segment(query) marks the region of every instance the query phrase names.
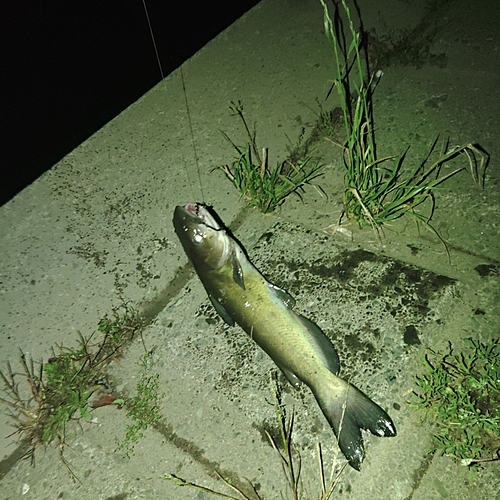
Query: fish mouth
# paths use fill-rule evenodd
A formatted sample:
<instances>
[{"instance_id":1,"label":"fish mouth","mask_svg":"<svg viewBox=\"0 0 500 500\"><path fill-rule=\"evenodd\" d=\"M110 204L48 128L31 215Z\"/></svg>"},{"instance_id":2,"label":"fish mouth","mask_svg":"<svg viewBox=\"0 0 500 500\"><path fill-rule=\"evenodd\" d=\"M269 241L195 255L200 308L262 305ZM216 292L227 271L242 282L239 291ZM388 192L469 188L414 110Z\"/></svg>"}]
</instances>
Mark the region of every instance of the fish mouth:
<instances>
[{"instance_id":1,"label":"fish mouth","mask_svg":"<svg viewBox=\"0 0 500 500\"><path fill-rule=\"evenodd\" d=\"M175 230L188 256L193 263L200 259L211 268L218 269L222 267L232 253L232 248L231 239L227 237L224 227L212 214L207 206L199 203L187 203L185 206L175 206L173 222Z\"/></svg>"},{"instance_id":2,"label":"fish mouth","mask_svg":"<svg viewBox=\"0 0 500 500\"><path fill-rule=\"evenodd\" d=\"M188 203L183 207L176 207L183 211L186 218L188 218L192 221L206 226L217 231L221 230L221 226L216 220L205 205L198 203Z\"/></svg>"}]
</instances>

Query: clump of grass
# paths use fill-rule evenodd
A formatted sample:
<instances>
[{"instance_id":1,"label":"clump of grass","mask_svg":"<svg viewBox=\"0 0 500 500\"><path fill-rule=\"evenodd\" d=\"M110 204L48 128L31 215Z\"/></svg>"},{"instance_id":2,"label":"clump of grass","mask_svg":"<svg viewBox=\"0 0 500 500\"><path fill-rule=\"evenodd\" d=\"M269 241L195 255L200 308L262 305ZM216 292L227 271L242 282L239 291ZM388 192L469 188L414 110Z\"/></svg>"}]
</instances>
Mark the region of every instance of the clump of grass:
<instances>
[{"instance_id":1,"label":"clump of grass","mask_svg":"<svg viewBox=\"0 0 500 500\"><path fill-rule=\"evenodd\" d=\"M408 213L437 233L430 224L434 206L433 194L440 184L465 168L457 168L449 173L441 174L441 170L445 164L461 155L465 156L474 179L481 184L488 157L478 145L471 144L450 148L446 142L435 160L429 161L438 141L435 141L427 158L409 173L402 170L407 151L398 157L379 157L376 148L372 97L380 75L370 73L366 51L365 34L357 34L350 11L345 0L335 4L334 24L324 0L320 0L324 10L324 22L325 32L332 45L337 74L333 87L337 89L341 104L346 140L341 146L344 152L345 180L344 208L340 218L346 216L356 221L360 227L371 225L379 238L381 226ZM425 216L415 210L427 200L431 203L430 215ZM347 19L347 30L342 19L342 15ZM392 162L392 166L386 166L388 162ZM351 40L347 41L346 32Z\"/></svg>"},{"instance_id":2,"label":"clump of grass","mask_svg":"<svg viewBox=\"0 0 500 500\"><path fill-rule=\"evenodd\" d=\"M128 425L124 439L118 443L117 451L123 451L129 457L134 454L134 449L135 445L140 439L144 437L144 432L148 427L153 426L159 422L161 418L161 402L165 395L164 393L160 393L159 384L159 374L153 371L154 366L158 363L159 358L155 353L156 349L149 350L142 356L137 364L141 369L141 374L140 379L136 386L136 395L134 396L115 400L113 403L125 407L127 417L134 422Z\"/></svg>"},{"instance_id":3,"label":"clump of grass","mask_svg":"<svg viewBox=\"0 0 500 500\"><path fill-rule=\"evenodd\" d=\"M31 459L34 464L35 450L40 446L45 446L55 441L59 444L62 460L65 441L65 428L70 420L81 418L88 419L92 417L89 407L89 400L93 393L105 383L105 372L109 362L120 354L123 347L130 342L144 328L144 323L138 312L126 306L124 312L114 311L111 318L106 316L99 321L98 331L104 335L97 341L95 333L85 338L80 332L76 349L57 345L52 351L52 355L47 362L35 362L32 358L28 359L22 350L20 356L22 370L19 374L13 370L9 361L7 365L7 373L0 371L4 395L0 400L8 406L16 429L13 434L19 434L19 440L28 450L25 456Z\"/></svg>"},{"instance_id":4,"label":"clump of grass","mask_svg":"<svg viewBox=\"0 0 500 500\"><path fill-rule=\"evenodd\" d=\"M433 422L437 430L433 437L434 449L452 457L463 465L472 465L487 461L500 460L500 338L486 344L470 338L466 340L469 349L468 353L453 353L451 341L445 354L430 350L422 360L427 372L415 378L418 390L414 391L417 400L411 403L418 409L424 411L426 416Z\"/></svg>"},{"instance_id":5,"label":"clump of grass","mask_svg":"<svg viewBox=\"0 0 500 500\"><path fill-rule=\"evenodd\" d=\"M221 169L231 181L243 197L247 199L250 206L255 206L264 213L273 212L292 192L300 197L303 186L319 175L318 171L322 166L310 157L300 158L287 158L273 169L269 166L267 150L265 147L260 153L256 140L256 133L255 126L251 131L244 116L242 102L238 101L237 103L232 102L230 108L233 114L241 119L248 137L248 143L244 148L237 146L226 133L222 132L223 136L232 144L237 156L231 165L223 165L216 167Z\"/></svg>"},{"instance_id":6,"label":"clump of grass","mask_svg":"<svg viewBox=\"0 0 500 500\"><path fill-rule=\"evenodd\" d=\"M267 436L273 448L278 454L286 480L288 489L286 493L281 493L281 499L302 500L304 496L301 480L301 469L302 465L300 453L293 441L293 411L289 415L282 401L281 390L278 384L276 371L271 373L271 389L275 411L275 417L278 428L278 439L272 437L270 433L266 431ZM171 474L165 474L163 478L171 481L180 486L186 486L230 500L264 500L250 482L250 492L245 492L240 488L234 485L217 471L215 471L217 477L222 480L227 487L236 493L237 497L211 489L183 479ZM318 443L318 462L320 489L317 500L330 500L342 472L347 464L347 462L337 469L337 456L334 457L330 476L326 481L324 471L324 463L320 445Z\"/></svg>"},{"instance_id":7,"label":"clump of grass","mask_svg":"<svg viewBox=\"0 0 500 500\"><path fill-rule=\"evenodd\" d=\"M428 156L411 172L404 172L402 168L406 152L395 161L391 167L386 168L382 164L385 160L375 160L376 164L365 165L366 170L361 171L359 163L354 165L349 163L346 178L346 187L344 205L344 210L347 216L356 220L360 226L369 225L378 233L381 226L406 214L410 214L415 217L417 222L421 222L437 234L430 222L434 210L435 202L434 193L440 184L462 171L466 167L459 167L446 174L439 174L444 164L462 154L467 157L471 174L475 179L479 179L477 158L480 158L482 168L484 160L481 150L476 146L472 144L450 148L447 142L443 143L442 148L436 158L432 159L437 145L437 138ZM425 215L415 210L425 202L430 202L429 214Z\"/></svg>"}]
</instances>

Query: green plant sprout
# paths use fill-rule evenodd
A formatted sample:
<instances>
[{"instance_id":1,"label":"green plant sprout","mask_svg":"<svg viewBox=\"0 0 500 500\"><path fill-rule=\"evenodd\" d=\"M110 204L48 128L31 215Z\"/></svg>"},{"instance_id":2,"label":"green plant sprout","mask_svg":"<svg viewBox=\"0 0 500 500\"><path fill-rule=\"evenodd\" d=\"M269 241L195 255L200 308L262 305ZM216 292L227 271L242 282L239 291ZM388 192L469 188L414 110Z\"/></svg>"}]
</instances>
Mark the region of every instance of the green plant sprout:
<instances>
[{"instance_id":1,"label":"green plant sprout","mask_svg":"<svg viewBox=\"0 0 500 500\"><path fill-rule=\"evenodd\" d=\"M107 315L99 321L98 330L104 336L99 340L94 341L94 334L86 337L79 333L77 348L58 346L52 349L52 355L46 363L42 361L35 363L32 358L28 359L21 349L20 358L23 372L17 373L13 371L11 364L7 361L7 373L0 371L4 395L0 401L7 405L16 429L13 434L18 434L20 443L27 449L25 456L34 462L36 448L40 445L44 446L58 441L61 458L68 468L73 479L75 478L63 456L66 426L71 420L82 418L89 420L92 416L89 407L89 399L105 378L106 369L110 361L120 355L124 346L132 341L145 325L139 314L133 309L126 306L122 314L115 310L111 319ZM27 383L27 388L21 386L23 378Z\"/></svg>"},{"instance_id":2,"label":"green plant sprout","mask_svg":"<svg viewBox=\"0 0 500 500\"><path fill-rule=\"evenodd\" d=\"M303 490L301 482L301 456L293 441L293 413L288 415L282 400L281 393L277 378L277 373L273 371L271 375L271 389L275 411L275 417L279 433L278 441L265 431L270 443L279 456L288 489L286 496L282 493L281 498L288 498L292 500L303 500ZM250 492L246 492L234 485L217 471L215 471L217 478L223 481L226 486L237 494L237 497L211 489L183 479L172 474L165 474L162 478L170 481L179 486L187 486L223 498L234 500L264 500L249 481ZM347 464L346 461L337 471L337 455L335 455L332 465L331 473L327 483L325 479L323 458L320 445L318 443L318 459L319 479L321 491L318 496L318 500L330 500L342 472Z\"/></svg>"},{"instance_id":3,"label":"green plant sprout","mask_svg":"<svg viewBox=\"0 0 500 500\"><path fill-rule=\"evenodd\" d=\"M135 422L132 424L127 424L127 429L124 439L119 444L116 451L124 451L127 457L134 454L134 446L139 440L144 437L144 432L148 427L153 426L161 420L161 402L165 395L159 391L159 374L153 371L154 366L159 362L159 358L155 353L156 347L142 355L137 365L141 368L141 376L136 388L136 396L114 400L114 404L125 407L127 417Z\"/></svg>"},{"instance_id":4,"label":"green plant sprout","mask_svg":"<svg viewBox=\"0 0 500 500\"><path fill-rule=\"evenodd\" d=\"M243 114L243 104L239 101L236 103L232 102L230 108L233 114L240 118L244 126L249 141L244 149L238 146L222 131L223 136L230 142L236 153L236 157L231 165L221 165L214 168L220 168L231 181L244 198L248 199L249 206L256 206L264 213L272 212L283 203L288 196L293 193L301 197L300 192L305 184L309 183L319 175L318 170L322 167L310 157L294 160L289 157L279 164L273 169L269 167L267 149L263 149L261 154L256 142L256 132L255 127L251 131Z\"/></svg>"},{"instance_id":5,"label":"green plant sprout","mask_svg":"<svg viewBox=\"0 0 500 500\"><path fill-rule=\"evenodd\" d=\"M411 401L414 407L423 411L436 427L437 431L433 436L434 446L433 451L439 450L443 454L450 456L462 464L467 466L500 459L500 338L485 344L471 338L465 339L470 353L453 353L451 341L445 354L429 350L422 360L427 372L415 378L418 390L413 391L417 401Z\"/></svg>"},{"instance_id":6,"label":"green plant sprout","mask_svg":"<svg viewBox=\"0 0 500 500\"><path fill-rule=\"evenodd\" d=\"M488 159L487 154L479 145L470 144L450 148L446 141L436 159L429 161L436 148L437 138L426 159L409 173L405 173L402 168L408 150L398 157L378 157L376 149L372 96L378 81L377 75L370 74L365 53L366 47L354 26L350 10L344 0L337 4L333 24L325 0L320 0L324 10L324 26L326 35L332 46L337 76L333 85L337 90L340 100L346 137L345 143L341 145L344 152L345 178L344 206L339 225L344 215L356 221L360 227L367 225L371 226L379 239L381 226L408 213L416 217L417 222L422 222L442 240L430 223L434 207L434 192L440 184L465 168L461 167L442 175L441 170L445 164L461 155L466 156L473 179L481 185ZM430 215L426 216L414 210L427 200L431 202ZM340 11L341 4L346 20L351 41L347 42ZM386 167L386 162L392 162L392 166Z\"/></svg>"}]
</instances>

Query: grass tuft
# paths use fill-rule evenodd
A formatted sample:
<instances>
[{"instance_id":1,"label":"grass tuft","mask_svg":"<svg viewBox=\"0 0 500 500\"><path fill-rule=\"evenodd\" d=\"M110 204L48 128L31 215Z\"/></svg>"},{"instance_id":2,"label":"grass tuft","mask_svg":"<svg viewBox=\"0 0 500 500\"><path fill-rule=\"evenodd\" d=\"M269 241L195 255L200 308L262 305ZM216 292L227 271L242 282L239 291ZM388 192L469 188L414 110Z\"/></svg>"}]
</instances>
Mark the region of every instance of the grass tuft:
<instances>
[{"instance_id":1,"label":"grass tuft","mask_svg":"<svg viewBox=\"0 0 500 500\"><path fill-rule=\"evenodd\" d=\"M159 361L158 355L155 353L156 349L149 350L142 356L137 364L141 369L141 376L136 386L136 392L135 396L115 400L113 403L124 407L126 412L127 417L134 422L127 425L127 429L124 439L118 441L118 445L116 451L123 451L129 459L134 453L134 448L136 443L144 437L144 432L147 428L159 423L161 419L161 403L165 395L164 393L160 393L159 374L152 369Z\"/></svg>"},{"instance_id":2,"label":"grass tuft","mask_svg":"<svg viewBox=\"0 0 500 500\"><path fill-rule=\"evenodd\" d=\"M16 430L10 435L17 434L21 444L27 448L25 458L30 458L34 464L36 448L46 446L55 441L59 444L61 458L68 468L73 479L75 478L63 456L66 426L71 420L83 418L90 421L92 416L89 406L89 399L98 389L107 385L105 373L109 362L122 354L123 347L132 341L145 325L139 314L133 309L126 306L123 312L114 311L111 318L106 316L99 321L98 330L102 336L98 341L95 334L85 337L79 333L77 348L71 348L57 345L52 351L52 355L47 362L36 362L20 351L21 372L15 372L8 361L6 373L0 370L0 378L3 383L4 396L0 399L8 408Z\"/></svg>"},{"instance_id":3,"label":"grass tuft","mask_svg":"<svg viewBox=\"0 0 500 500\"><path fill-rule=\"evenodd\" d=\"M232 102L230 108L233 114L241 119L248 137L248 144L244 147L240 147L235 144L226 133L222 132L223 136L229 141L236 153L236 157L231 165L221 165L217 167L223 171L243 197L247 199L250 206L254 206L264 213L270 213L280 206L289 195L293 193L301 197L301 191L305 184L309 183L320 174L321 165L310 157L300 158L295 159L290 157L279 163L274 169L269 167L267 149L263 148L261 153L257 145L255 127L251 131L244 116L242 102L238 101L237 103Z\"/></svg>"},{"instance_id":4,"label":"grass tuft","mask_svg":"<svg viewBox=\"0 0 500 500\"><path fill-rule=\"evenodd\" d=\"M466 156L473 179L481 186L489 156L478 144L469 144L450 148L446 141L437 157L431 161L436 149L437 138L426 158L420 165L408 172L403 169L408 149L398 157L379 157L376 148L372 98L381 73L370 74L367 52L366 34L356 32L350 10L345 0L335 4L334 21L324 0L320 0L324 10L324 26L326 35L331 44L335 62L336 76L332 89L336 88L340 99L346 138L344 144L338 144L343 148L345 173L344 207L340 220L345 216L354 220L362 227L368 225L375 231L379 240L382 226L406 214L412 215L435 233L442 240L430 223L434 208L434 192L446 180L462 171L466 167L459 167L448 173L440 173L444 165L460 156ZM415 210L426 201L431 204L430 215L425 216Z\"/></svg>"},{"instance_id":5,"label":"grass tuft","mask_svg":"<svg viewBox=\"0 0 500 500\"><path fill-rule=\"evenodd\" d=\"M500 338L485 344L470 338L465 340L469 349L468 353L453 353L451 341L445 354L429 350L422 360L427 372L415 378L418 389L413 392L417 399L410 404L422 411L434 424L437 430L433 437L434 445L433 451L439 450L443 454L450 456L463 465L469 466L500 459Z\"/></svg>"}]
</instances>

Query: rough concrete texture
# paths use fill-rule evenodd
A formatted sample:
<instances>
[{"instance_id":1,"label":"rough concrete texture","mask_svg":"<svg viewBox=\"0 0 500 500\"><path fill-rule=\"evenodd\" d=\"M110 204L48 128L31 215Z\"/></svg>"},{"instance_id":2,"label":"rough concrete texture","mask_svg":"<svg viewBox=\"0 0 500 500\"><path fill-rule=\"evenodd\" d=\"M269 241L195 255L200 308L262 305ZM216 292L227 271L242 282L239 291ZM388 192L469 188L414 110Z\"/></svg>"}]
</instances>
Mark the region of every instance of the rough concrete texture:
<instances>
[{"instance_id":1,"label":"rough concrete texture","mask_svg":"<svg viewBox=\"0 0 500 500\"><path fill-rule=\"evenodd\" d=\"M19 347L36 360L49 358L53 345L75 345L77 332L92 334L100 318L120 305L120 297L156 315L143 337L148 348L156 347L161 388L165 395L161 424L148 430L129 459L114 450L124 436L127 420L122 410L108 406L93 411L93 420L76 422L67 428L65 457L80 482L72 482L55 446L37 450L35 467L17 458L15 437L1 439L1 497L7 499L209 499L209 494L177 486L161 477L168 472L222 491L225 487L213 474L217 469L237 485L252 481L264 499L277 499L288 492L278 456L264 437L264 430L276 428L268 375L275 366L240 329L227 327L215 314L198 279L185 270L186 258L170 224L175 205L198 200L213 206L242 242L256 265L270 280L288 290L297 300L296 309L317 323L332 340L341 358L342 373L391 413L399 435L388 440L365 435L367 456L360 472L345 468L334 496L355 499L500 499L499 462L489 463L475 475L446 457L428 454L432 431L407 404L425 348L443 349L449 339L460 349L466 336L488 342L498 337L500 312L499 267L499 125L498 76L500 71L499 4L487 1L409 2L399 0L359 1L366 29L376 28L378 35L421 26L432 34L429 56L414 66L386 60L374 102L379 155L397 154L411 144L407 162L414 167L439 133L453 144L477 142L492 155L483 190L479 190L465 172L447 182L437 194L434 225L448 243L451 263L441 242L431 233L403 219L386 228L381 244L369 229L359 230L353 225L336 226L342 205L342 165L338 148L326 142L318 147L326 163L320 183L328 198L307 187L303 203L292 197L275 216L243 209L236 192L215 165L232 161L233 152L218 130L226 130L238 143L244 143L244 132L228 111L230 101L242 99L249 122L256 121L259 144L268 147L272 162L286 156L286 134L294 141L300 131L298 115L305 124L316 121L316 98L323 98L331 85L333 61L323 31L322 9L317 0L264 0L183 65L194 137L190 133L180 73L173 73L1 209L2 293L0 366L17 363ZM320 442L327 465L338 456L333 435L308 389L284 386L284 403L295 412L294 436L302 457L304 499L318 499L316 446ZM114 382L124 394L132 393L140 373L136 363L144 351L140 340L110 369ZM0 435L12 432L8 415L1 414ZM199 170L193 155L193 139L199 158Z\"/></svg>"}]
</instances>

